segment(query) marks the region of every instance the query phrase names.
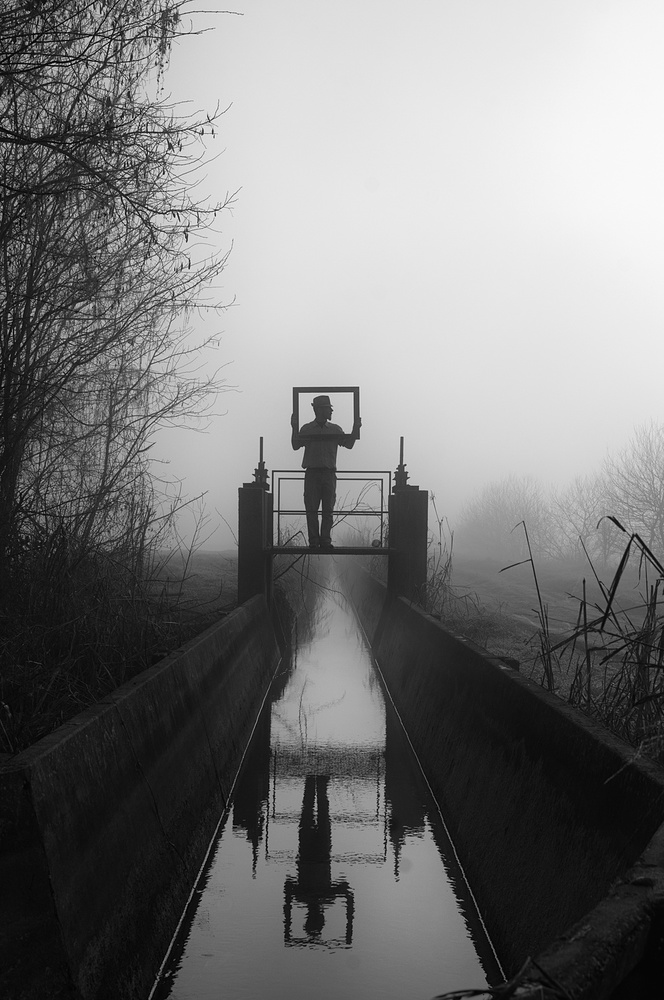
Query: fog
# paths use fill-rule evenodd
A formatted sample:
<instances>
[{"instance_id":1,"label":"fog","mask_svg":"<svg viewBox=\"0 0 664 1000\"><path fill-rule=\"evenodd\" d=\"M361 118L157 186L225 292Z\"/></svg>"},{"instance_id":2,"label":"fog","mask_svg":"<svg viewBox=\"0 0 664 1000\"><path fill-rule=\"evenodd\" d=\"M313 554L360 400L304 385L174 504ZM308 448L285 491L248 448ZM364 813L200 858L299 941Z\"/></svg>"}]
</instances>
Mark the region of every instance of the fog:
<instances>
[{"instance_id":1,"label":"fog","mask_svg":"<svg viewBox=\"0 0 664 1000\"><path fill-rule=\"evenodd\" d=\"M362 436L352 452L341 452L343 469L395 469L402 435L410 481L435 493L438 509L454 522L465 502L485 484L513 473L560 484L599 467L606 453L625 445L635 425L661 416L664 241L664 61L664 8L659 0L409 0L238 0L234 14L196 16L195 25L216 30L178 43L165 81L174 101L189 101L190 110L228 108L208 149L212 158L199 187L215 200L241 187L234 209L220 220L219 249L232 248L219 294L234 305L222 314L194 318L193 339L218 335L207 363L223 365L228 385L206 434L169 430L154 450L190 496L206 491L208 548L228 548L236 520L238 486L252 477L262 436L268 469L300 467L290 445L292 386L360 386ZM333 418L351 430L342 405Z\"/></svg>"}]
</instances>

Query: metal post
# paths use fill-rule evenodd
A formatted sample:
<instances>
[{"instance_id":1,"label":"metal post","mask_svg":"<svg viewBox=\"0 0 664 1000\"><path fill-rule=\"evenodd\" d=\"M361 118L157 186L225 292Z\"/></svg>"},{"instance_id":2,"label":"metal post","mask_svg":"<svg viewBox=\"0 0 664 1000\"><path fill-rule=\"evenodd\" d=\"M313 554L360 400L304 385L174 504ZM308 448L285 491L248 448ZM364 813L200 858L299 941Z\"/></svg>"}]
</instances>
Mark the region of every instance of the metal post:
<instances>
[{"instance_id":1,"label":"metal post","mask_svg":"<svg viewBox=\"0 0 664 1000\"><path fill-rule=\"evenodd\" d=\"M395 491L401 489L407 488L407 481L409 477L404 462L404 439L402 435L400 438L400 458L398 466L395 472L394 481L394 487Z\"/></svg>"}]
</instances>

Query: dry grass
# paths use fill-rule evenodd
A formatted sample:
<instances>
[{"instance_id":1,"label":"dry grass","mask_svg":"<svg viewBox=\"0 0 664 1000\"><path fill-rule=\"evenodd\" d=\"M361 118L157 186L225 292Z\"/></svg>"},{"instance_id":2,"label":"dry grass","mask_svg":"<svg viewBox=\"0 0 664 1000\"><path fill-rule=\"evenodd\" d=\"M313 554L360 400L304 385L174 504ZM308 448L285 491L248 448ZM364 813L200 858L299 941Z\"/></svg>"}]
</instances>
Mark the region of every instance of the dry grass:
<instances>
[{"instance_id":1,"label":"dry grass","mask_svg":"<svg viewBox=\"0 0 664 1000\"><path fill-rule=\"evenodd\" d=\"M624 552L607 586L595 575L601 594L601 600L589 600L584 583L575 629L551 647L570 679L568 698L589 714L598 718L641 752L664 761L664 566L640 536L629 532L614 518L609 518L626 537Z\"/></svg>"},{"instance_id":2,"label":"dry grass","mask_svg":"<svg viewBox=\"0 0 664 1000\"><path fill-rule=\"evenodd\" d=\"M25 562L24 571L16 580L11 599L6 600L2 612L2 640L0 644L0 753L13 755L35 742L209 626L235 605L237 592L237 561L229 554L200 552L186 555L158 555L141 577L116 554L100 554L77 561L60 559L55 567L42 559Z\"/></svg>"},{"instance_id":3,"label":"dry grass","mask_svg":"<svg viewBox=\"0 0 664 1000\"><path fill-rule=\"evenodd\" d=\"M440 614L441 621L452 631L463 633L495 655L517 659L522 672L602 723L645 755L664 761L664 566L638 535L630 534L614 519L615 526L625 534L626 541L622 557L604 581L592 564L551 560L538 563L531 557L511 567L455 559Z\"/></svg>"},{"instance_id":4,"label":"dry grass","mask_svg":"<svg viewBox=\"0 0 664 1000\"><path fill-rule=\"evenodd\" d=\"M645 753L661 759L664 746L664 568L638 536L628 536L623 558L606 584L588 563L528 560L505 570L499 563L452 557L452 541L440 523L438 536L431 548L427 607L452 633L463 634L495 655L518 661L521 671L596 718ZM216 621L237 604L237 556L235 552L198 552L161 558L151 577L148 590L129 597L128 584L109 567L86 568L85 580L57 590L58 608L35 608L22 616L19 634L15 623L5 621L0 672L0 753L16 753ZM309 602L311 569L303 564L288 571L281 582L296 605ZM108 609L102 616L95 596L104 590ZM375 571L385 572L385 560L375 560ZM11 648L21 650L22 656L11 655ZM132 648L132 657L117 651Z\"/></svg>"},{"instance_id":5,"label":"dry grass","mask_svg":"<svg viewBox=\"0 0 664 1000\"><path fill-rule=\"evenodd\" d=\"M534 661L535 655L532 645L536 632L536 624L532 620L532 595L529 587L527 595L521 592L521 574L509 581L500 578L501 567L495 563L460 559L454 552L454 537L445 520L438 516L434 502L437 530L429 549L428 578L425 610L439 619L450 632L465 636L493 653L519 662Z\"/></svg>"}]
</instances>

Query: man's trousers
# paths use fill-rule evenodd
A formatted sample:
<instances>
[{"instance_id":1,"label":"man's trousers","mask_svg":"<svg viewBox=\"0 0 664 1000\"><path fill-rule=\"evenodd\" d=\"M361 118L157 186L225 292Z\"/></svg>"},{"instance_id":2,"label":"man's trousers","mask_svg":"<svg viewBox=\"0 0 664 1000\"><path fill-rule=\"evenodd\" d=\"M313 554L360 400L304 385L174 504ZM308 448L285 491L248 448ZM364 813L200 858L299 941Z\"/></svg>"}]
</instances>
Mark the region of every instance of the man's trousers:
<instances>
[{"instance_id":1,"label":"man's trousers","mask_svg":"<svg viewBox=\"0 0 664 1000\"><path fill-rule=\"evenodd\" d=\"M309 542L310 546L327 545L331 544L331 532L333 520L333 511L336 498L336 471L332 469L322 468L305 469L304 492L304 498ZM321 506L321 522L319 530L318 513Z\"/></svg>"}]
</instances>

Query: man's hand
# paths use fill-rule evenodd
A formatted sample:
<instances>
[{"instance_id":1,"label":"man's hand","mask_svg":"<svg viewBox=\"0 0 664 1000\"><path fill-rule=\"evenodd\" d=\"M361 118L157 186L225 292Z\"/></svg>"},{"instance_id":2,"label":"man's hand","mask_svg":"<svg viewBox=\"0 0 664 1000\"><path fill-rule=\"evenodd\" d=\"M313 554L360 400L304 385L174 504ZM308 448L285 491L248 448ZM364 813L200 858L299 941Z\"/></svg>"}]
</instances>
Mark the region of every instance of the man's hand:
<instances>
[{"instance_id":1,"label":"man's hand","mask_svg":"<svg viewBox=\"0 0 664 1000\"><path fill-rule=\"evenodd\" d=\"M359 435L359 432L362 425L362 422L360 418L358 418L354 421L353 428L353 434L355 435Z\"/></svg>"},{"instance_id":2,"label":"man's hand","mask_svg":"<svg viewBox=\"0 0 664 1000\"><path fill-rule=\"evenodd\" d=\"M291 417L291 426L292 430L291 437L291 444L294 451L298 450L304 443L300 436L299 431L297 417L294 411Z\"/></svg>"}]
</instances>

